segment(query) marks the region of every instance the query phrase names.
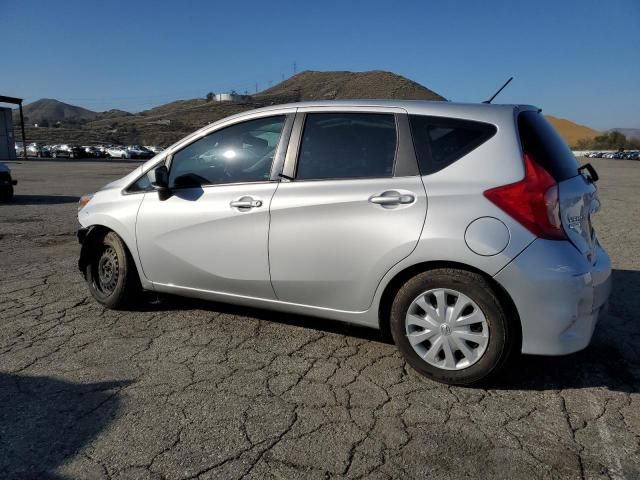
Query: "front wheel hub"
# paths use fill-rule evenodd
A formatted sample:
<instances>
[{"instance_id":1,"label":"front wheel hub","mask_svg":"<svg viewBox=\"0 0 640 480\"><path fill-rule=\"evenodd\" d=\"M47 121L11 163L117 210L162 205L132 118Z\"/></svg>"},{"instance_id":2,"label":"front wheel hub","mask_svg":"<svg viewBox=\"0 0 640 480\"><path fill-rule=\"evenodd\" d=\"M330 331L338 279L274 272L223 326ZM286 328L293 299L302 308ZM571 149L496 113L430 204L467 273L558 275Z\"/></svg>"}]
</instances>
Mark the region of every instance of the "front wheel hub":
<instances>
[{"instance_id":1,"label":"front wheel hub","mask_svg":"<svg viewBox=\"0 0 640 480\"><path fill-rule=\"evenodd\" d=\"M119 273L119 264L117 255L114 249L109 246L102 253L98 260L97 266L98 286L101 291L105 294L111 294L115 289L118 281Z\"/></svg>"}]
</instances>

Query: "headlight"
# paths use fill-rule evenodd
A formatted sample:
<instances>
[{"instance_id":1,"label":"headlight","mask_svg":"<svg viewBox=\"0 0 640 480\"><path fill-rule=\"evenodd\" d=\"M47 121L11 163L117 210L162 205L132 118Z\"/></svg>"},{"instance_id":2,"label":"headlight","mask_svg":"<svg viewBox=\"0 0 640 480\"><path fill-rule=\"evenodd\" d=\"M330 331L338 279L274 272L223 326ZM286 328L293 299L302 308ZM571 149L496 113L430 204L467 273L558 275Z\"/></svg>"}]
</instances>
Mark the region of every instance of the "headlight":
<instances>
[{"instance_id":1,"label":"headlight","mask_svg":"<svg viewBox=\"0 0 640 480\"><path fill-rule=\"evenodd\" d=\"M87 205L93 197L95 195L92 193L84 195L80 198L80 199L78 203L78 211L79 211Z\"/></svg>"}]
</instances>

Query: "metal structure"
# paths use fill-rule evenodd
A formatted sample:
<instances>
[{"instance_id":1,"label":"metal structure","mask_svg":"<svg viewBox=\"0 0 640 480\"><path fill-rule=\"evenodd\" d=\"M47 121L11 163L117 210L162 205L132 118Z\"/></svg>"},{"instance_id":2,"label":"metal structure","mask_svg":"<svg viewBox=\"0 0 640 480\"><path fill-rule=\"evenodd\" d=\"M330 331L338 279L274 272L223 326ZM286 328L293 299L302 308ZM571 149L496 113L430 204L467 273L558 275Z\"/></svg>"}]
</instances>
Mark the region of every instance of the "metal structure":
<instances>
[{"instance_id":1,"label":"metal structure","mask_svg":"<svg viewBox=\"0 0 640 480\"><path fill-rule=\"evenodd\" d=\"M14 97L4 96L0 96L0 103L4 103L17 104L19 107L20 120L21 128L22 139L23 149L22 153L25 160L27 159L27 147L25 131L24 122L24 118L22 105L23 99Z\"/></svg>"}]
</instances>

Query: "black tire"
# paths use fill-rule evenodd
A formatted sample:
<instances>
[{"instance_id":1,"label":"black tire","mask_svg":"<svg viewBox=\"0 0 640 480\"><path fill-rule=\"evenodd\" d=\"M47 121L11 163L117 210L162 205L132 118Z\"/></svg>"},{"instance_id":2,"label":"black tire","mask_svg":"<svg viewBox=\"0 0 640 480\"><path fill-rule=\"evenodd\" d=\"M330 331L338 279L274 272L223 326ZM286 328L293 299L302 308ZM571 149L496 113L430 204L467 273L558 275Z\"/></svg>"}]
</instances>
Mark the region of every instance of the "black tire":
<instances>
[{"instance_id":1,"label":"black tire","mask_svg":"<svg viewBox=\"0 0 640 480\"><path fill-rule=\"evenodd\" d=\"M445 268L432 270L421 273L407 281L398 291L392 304L390 318L390 328L394 341L409 364L422 375L439 382L456 385L469 385L483 381L499 373L510 357L513 350L516 337L516 330L510 323L507 312L487 280L478 274L462 270ZM467 296L479 306L486 319L489 331L489 340L485 352L477 362L461 370L448 370L429 364L414 350L406 336L405 319L410 305L420 294L436 288L442 288L455 290Z\"/></svg>"},{"instance_id":2,"label":"black tire","mask_svg":"<svg viewBox=\"0 0 640 480\"><path fill-rule=\"evenodd\" d=\"M0 202L5 202L7 203L12 201L13 200L14 192L13 186L9 185L9 186L2 190L0 190Z\"/></svg>"},{"instance_id":3,"label":"black tire","mask_svg":"<svg viewBox=\"0 0 640 480\"><path fill-rule=\"evenodd\" d=\"M141 287L136 268L133 260L122 240L115 232L109 232L102 238L97 240L91 257L87 263L85 275L92 296L100 303L111 309L123 309L134 305L140 297Z\"/></svg>"}]
</instances>

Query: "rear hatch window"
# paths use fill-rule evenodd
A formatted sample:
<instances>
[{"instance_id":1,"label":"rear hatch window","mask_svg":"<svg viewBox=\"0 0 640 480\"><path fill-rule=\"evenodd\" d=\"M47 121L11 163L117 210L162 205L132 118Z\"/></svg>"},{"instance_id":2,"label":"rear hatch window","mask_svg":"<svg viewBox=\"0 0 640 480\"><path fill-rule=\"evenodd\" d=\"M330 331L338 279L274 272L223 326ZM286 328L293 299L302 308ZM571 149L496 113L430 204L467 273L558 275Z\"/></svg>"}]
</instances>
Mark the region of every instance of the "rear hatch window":
<instances>
[{"instance_id":1,"label":"rear hatch window","mask_svg":"<svg viewBox=\"0 0 640 480\"><path fill-rule=\"evenodd\" d=\"M578 175L578 163L574 155L564 141L542 114L536 111L524 111L518 117L518 127L523 150L531 155L539 165L543 167L558 183L565 180Z\"/></svg>"}]
</instances>

